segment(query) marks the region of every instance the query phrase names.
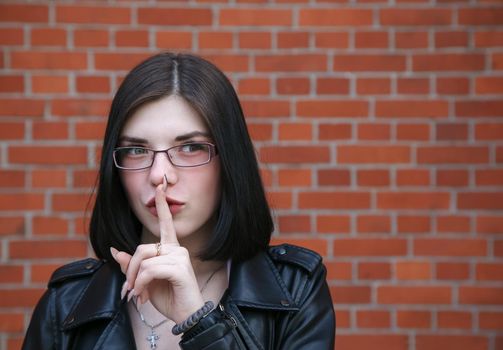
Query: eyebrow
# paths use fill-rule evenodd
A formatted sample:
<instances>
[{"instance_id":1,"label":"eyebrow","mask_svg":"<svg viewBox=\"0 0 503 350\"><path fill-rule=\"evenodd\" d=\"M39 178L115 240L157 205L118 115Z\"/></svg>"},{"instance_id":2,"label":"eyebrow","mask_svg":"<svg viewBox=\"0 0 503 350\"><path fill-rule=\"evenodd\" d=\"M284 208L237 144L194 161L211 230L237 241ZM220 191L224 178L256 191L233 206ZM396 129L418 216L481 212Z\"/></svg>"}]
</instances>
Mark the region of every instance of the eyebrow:
<instances>
[{"instance_id":1,"label":"eyebrow","mask_svg":"<svg viewBox=\"0 0 503 350\"><path fill-rule=\"evenodd\" d=\"M189 133L188 133L177 136L174 140L178 142L188 140L197 136L201 136L205 137L210 138L210 135L208 133L199 131L194 131ZM144 144L148 143L148 140L146 139L135 137L125 135L119 138L119 142L125 142L125 141L133 143L140 143L138 144L144 143Z\"/></svg>"}]
</instances>

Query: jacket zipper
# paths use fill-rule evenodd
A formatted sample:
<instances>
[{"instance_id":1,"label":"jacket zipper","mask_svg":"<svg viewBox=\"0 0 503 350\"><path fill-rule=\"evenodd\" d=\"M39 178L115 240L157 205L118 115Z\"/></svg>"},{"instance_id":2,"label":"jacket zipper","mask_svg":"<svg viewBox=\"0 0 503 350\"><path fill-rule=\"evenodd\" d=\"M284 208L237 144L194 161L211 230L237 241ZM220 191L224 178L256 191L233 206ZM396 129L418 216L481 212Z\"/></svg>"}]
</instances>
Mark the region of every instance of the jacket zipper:
<instances>
[{"instance_id":1,"label":"jacket zipper","mask_svg":"<svg viewBox=\"0 0 503 350\"><path fill-rule=\"evenodd\" d=\"M219 303L219 308L220 310L223 314L225 318L229 320L232 324L233 328L236 328L237 326L237 322L233 317L233 316L226 311L222 303Z\"/></svg>"}]
</instances>

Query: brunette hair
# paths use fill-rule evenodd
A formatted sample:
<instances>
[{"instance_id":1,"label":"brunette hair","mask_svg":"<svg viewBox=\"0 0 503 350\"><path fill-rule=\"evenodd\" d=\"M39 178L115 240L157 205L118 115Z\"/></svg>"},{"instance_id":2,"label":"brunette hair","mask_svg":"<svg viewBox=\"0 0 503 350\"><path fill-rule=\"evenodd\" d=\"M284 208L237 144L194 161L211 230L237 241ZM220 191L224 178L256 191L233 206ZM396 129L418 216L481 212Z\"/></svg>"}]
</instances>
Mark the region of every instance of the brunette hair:
<instances>
[{"instance_id":1,"label":"brunette hair","mask_svg":"<svg viewBox=\"0 0 503 350\"><path fill-rule=\"evenodd\" d=\"M171 95L179 95L206 121L220 158L222 191L214 231L204 250L199 254L202 259L226 260L230 258L240 261L249 258L267 247L274 227L259 171L254 149L248 132L240 103L232 85L225 75L213 64L199 57L187 54L162 53L151 57L138 65L125 77L112 102L104 139L95 204L92 213L90 224L90 240L97 257L113 262L110 251L111 246L132 254L139 243L142 225L133 213L120 180L118 170L114 165L112 154L118 143L121 131L127 120L140 105Z\"/></svg>"}]
</instances>

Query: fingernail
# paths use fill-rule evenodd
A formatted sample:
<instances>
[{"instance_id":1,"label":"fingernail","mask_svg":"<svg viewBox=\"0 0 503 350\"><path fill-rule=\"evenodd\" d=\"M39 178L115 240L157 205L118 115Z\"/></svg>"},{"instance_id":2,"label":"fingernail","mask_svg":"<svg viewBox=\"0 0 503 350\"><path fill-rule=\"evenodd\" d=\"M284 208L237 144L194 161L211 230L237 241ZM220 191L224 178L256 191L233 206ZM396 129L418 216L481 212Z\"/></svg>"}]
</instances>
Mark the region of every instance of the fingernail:
<instances>
[{"instance_id":1,"label":"fingernail","mask_svg":"<svg viewBox=\"0 0 503 350\"><path fill-rule=\"evenodd\" d=\"M115 248L114 247L110 247L110 251L114 259L116 259L116 256L119 251Z\"/></svg>"},{"instance_id":2,"label":"fingernail","mask_svg":"<svg viewBox=\"0 0 503 350\"><path fill-rule=\"evenodd\" d=\"M121 301L126 296L128 289L128 283L129 282L125 281L122 287L121 294Z\"/></svg>"},{"instance_id":3,"label":"fingernail","mask_svg":"<svg viewBox=\"0 0 503 350\"><path fill-rule=\"evenodd\" d=\"M132 289L129 293L127 300L128 302L135 296L134 289Z\"/></svg>"},{"instance_id":4,"label":"fingernail","mask_svg":"<svg viewBox=\"0 0 503 350\"><path fill-rule=\"evenodd\" d=\"M167 187L167 182L168 182L166 174L164 174L163 183L163 191L166 191Z\"/></svg>"}]
</instances>

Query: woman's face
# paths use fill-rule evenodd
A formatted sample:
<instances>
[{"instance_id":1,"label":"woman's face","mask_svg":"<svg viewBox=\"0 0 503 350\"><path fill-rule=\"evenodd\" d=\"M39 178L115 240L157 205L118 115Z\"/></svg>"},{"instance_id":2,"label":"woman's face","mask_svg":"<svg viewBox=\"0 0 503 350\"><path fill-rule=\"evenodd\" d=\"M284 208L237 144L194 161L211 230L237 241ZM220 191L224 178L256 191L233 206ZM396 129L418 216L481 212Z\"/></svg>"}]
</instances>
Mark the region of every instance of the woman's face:
<instances>
[{"instance_id":1,"label":"woman's face","mask_svg":"<svg viewBox=\"0 0 503 350\"><path fill-rule=\"evenodd\" d=\"M163 182L164 174L168 182L166 193L178 239L182 245L201 247L211 234L214 223L214 214L219 205L220 195L220 163L217 155L208 163L197 167L183 168L173 166L165 153L157 153L151 168L136 171L120 170L121 180L127 194L131 208L143 226L142 242L158 241L159 227L154 198L156 187ZM144 147L156 150L162 150L185 143L202 141L212 143L208 129L204 121L182 97L173 95L143 105L128 119L121 133L119 147L132 146Z\"/></svg>"}]
</instances>

